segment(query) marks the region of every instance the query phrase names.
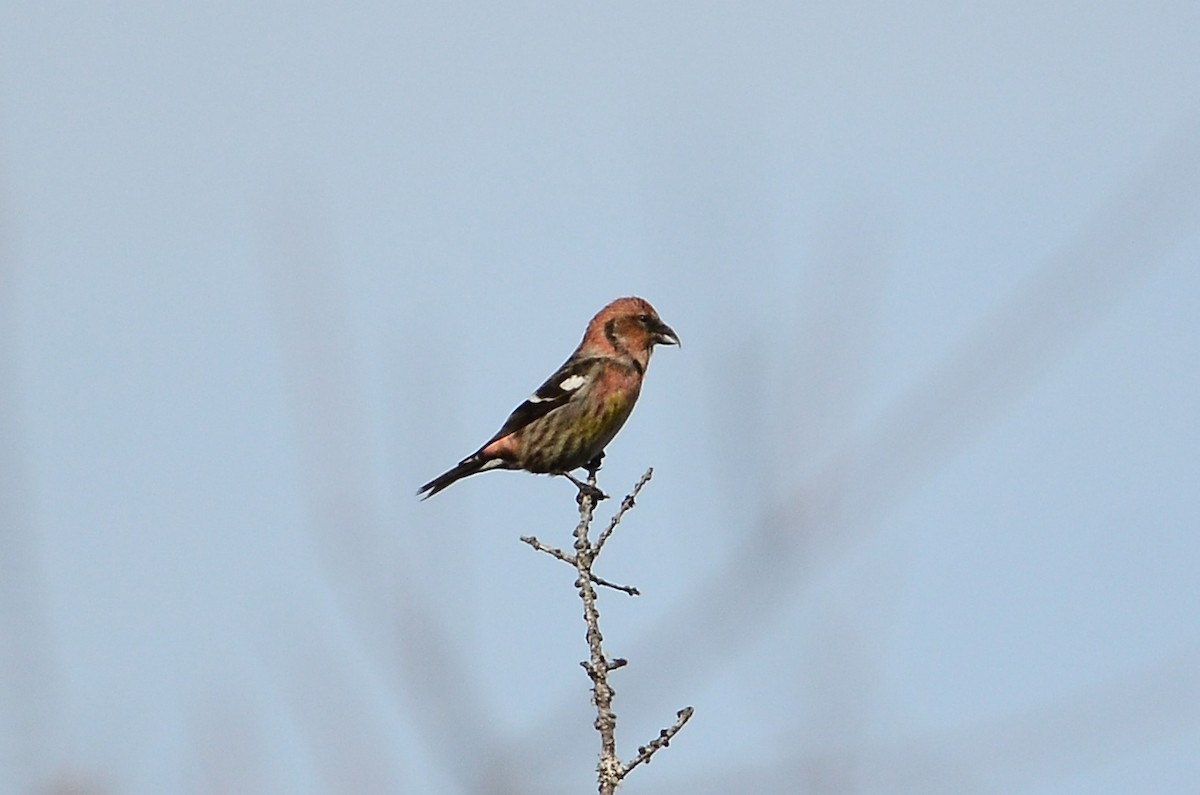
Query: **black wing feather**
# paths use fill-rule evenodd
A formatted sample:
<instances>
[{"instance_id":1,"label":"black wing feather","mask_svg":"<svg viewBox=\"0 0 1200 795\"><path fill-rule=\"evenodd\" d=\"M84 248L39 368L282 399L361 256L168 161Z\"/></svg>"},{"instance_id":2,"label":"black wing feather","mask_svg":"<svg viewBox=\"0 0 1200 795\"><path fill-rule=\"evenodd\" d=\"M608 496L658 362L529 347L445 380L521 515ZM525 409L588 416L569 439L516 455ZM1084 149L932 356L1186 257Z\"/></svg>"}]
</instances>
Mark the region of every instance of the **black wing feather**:
<instances>
[{"instance_id":1,"label":"black wing feather","mask_svg":"<svg viewBox=\"0 0 1200 795\"><path fill-rule=\"evenodd\" d=\"M514 409L501 428L485 445L519 430L571 401L587 383L599 360L595 357L576 360L569 360L542 384L530 398ZM572 389L564 389L561 385L575 376L583 378L584 382Z\"/></svg>"}]
</instances>

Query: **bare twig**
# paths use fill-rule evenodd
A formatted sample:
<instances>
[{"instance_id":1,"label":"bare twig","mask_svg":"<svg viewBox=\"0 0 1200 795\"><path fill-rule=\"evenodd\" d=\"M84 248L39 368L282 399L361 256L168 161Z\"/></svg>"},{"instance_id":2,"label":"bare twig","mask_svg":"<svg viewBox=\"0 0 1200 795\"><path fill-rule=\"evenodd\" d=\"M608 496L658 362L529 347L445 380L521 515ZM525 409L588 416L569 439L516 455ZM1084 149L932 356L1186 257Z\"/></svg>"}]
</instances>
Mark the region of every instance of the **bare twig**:
<instances>
[{"instance_id":1,"label":"bare twig","mask_svg":"<svg viewBox=\"0 0 1200 795\"><path fill-rule=\"evenodd\" d=\"M546 545L534 536L521 536L520 540L537 550L545 553L572 566L576 566L576 560L574 556L567 553L560 549ZM594 584L622 592L632 596L640 596L640 591L635 587L614 583L591 573L590 578Z\"/></svg>"},{"instance_id":2,"label":"bare twig","mask_svg":"<svg viewBox=\"0 0 1200 795\"><path fill-rule=\"evenodd\" d=\"M636 497L652 476L653 470L648 469L621 504L606 528L593 544L587 536L600 493L596 485L596 470L590 468L587 481L579 484L578 499L580 518L574 532L574 554L545 544L533 536L522 536L521 541L534 548L574 567L578 575L575 583L582 602L590 659L580 663L592 681L593 704L597 707L594 726L600 735L601 749L597 770L600 795L612 795L625 776L640 764L649 762L654 753L667 745L694 713L691 706L677 712L677 721L648 744L639 747L637 757L624 765L618 756L615 737L617 718L612 706L615 691L608 681L608 673L628 665L624 658L608 658L603 649L595 584L637 595L637 589L613 584L594 575L591 569L603 546L627 512L634 507Z\"/></svg>"},{"instance_id":3,"label":"bare twig","mask_svg":"<svg viewBox=\"0 0 1200 795\"><path fill-rule=\"evenodd\" d=\"M606 528L600 535L595 545L596 554L598 554L624 516L627 511L634 507L636 498L641 490L653 476L653 467L647 469L631 491L623 500L619 508Z\"/></svg>"},{"instance_id":4,"label":"bare twig","mask_svg":"<svg viewBox=\"0 0 1200 795\"><path fill-rule=\"evenodd\" d=\"M591 583L591 568L596 551L588 539L588 531L596 503L594 495L581 490L579 503L580 519L574 534L576 569L579 575L576 584L583 605L584 617L587 627L586 636L590 653L589 664L585 667L593 683L593 700L597 713L594 725L601 737L600 761L597 768L601 795L612 795L620 782L622 769L617 755L615 733L617 717L611 705L615 692L606 679L610 667L603 651L596 592ZM596 472L591 470L587 482L589 486L596 488Z\"/></svg>"},{"instance_id":5,"label":"bare twig","mask_svg":"<svg viewBox=\"0 0 1200 795\"><path fill-rule=\"evenodd\" d=\"M591 582L596 585L625 593L630 596L639 596L640 592L636 587L617 584L595 575L590 575Z\"/></svg>"},{"instance_id":6,"label":"bare twig","mask_svg":"<svg viewBox=\"0 0 1200 795\"><path fill-rule=\"evenodd\" d=\"M558 548L547 545L542 542L535 536L521 536L520 540L537 550L545 553L572 566L576 566L575 557Z\"/></svg>"},{"instance_id":7,"label":"bare twig","mask_svg":"<svg viewBox=\"0 0 1200 795\"><path fill-rule=\"evenodd\" d=\"M689 706L677 712L677 719L671 727L661 730L659 736L646 745L638 748L638 756L624 766L622 772L622 778L640 764L649 762L651 758L659 749L667 747L672 739L682 728L693 715L694 709Z\"/></svg>"}]
</instances>

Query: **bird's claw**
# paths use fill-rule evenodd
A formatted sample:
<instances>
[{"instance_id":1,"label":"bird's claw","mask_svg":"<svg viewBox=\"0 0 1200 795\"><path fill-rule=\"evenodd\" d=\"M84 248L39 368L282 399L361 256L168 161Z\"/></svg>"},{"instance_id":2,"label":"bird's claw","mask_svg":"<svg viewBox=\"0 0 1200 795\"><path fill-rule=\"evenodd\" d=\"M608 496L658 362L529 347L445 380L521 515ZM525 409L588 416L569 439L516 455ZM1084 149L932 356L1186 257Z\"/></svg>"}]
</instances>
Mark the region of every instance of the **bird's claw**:
<instances>
[{"instance_id":1,"label":"bird's claw","mask_svg":"<svg viewBox=\"0 0 1200 795\"><path fill-rule=\"evenodd\" d=\"M577 497L577 503L581 505L585 498L590 498L594 503L598 503L603 500L608 499L608 495L597 487L587 483L576 483L579 490Z\"/></svg>"},{"instance_id":2,"label":"bird's claw","mask_svg":"<svg viewBox=\"0 0 1200 795\"><path fill-rule=\"evenodd\" d=\"M593 484L582 481L569 473L560 473L565 477L569 479L577 488L579 492L577 496L577 503L581 505L585 497L591 498L594 504L608 498L606 494Z\"/></svg>"}]
</instances>

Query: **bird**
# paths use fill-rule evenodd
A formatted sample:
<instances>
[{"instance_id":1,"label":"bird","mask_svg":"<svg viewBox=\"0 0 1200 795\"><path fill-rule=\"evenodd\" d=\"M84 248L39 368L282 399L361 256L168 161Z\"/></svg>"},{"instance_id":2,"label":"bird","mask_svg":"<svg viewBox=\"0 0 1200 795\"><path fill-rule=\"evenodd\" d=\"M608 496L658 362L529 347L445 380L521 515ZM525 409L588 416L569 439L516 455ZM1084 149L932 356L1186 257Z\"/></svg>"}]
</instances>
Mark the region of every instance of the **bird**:
<instances>
[{"instance_id":1,"label":"bird","mask_svg":"<svg viewBox=\"0 0 1200 795\"><path fill-rule=\"evenodd\" d=\"M662 321L653 306L643 298L632 296L615 299L592 317L576 350L529 398L513 410L500 429L486 443L449 470L420 487L417 493L425 500L465 477L494 469L523 470L532 473L565 476L579 488L581 501L585 494L599 500L606 496L598 489L574 477L570 471L585 467L591 472L598 470L604 451L632 413L655 345L681 345L675 330Z\"/></svg>"}]
</instances>

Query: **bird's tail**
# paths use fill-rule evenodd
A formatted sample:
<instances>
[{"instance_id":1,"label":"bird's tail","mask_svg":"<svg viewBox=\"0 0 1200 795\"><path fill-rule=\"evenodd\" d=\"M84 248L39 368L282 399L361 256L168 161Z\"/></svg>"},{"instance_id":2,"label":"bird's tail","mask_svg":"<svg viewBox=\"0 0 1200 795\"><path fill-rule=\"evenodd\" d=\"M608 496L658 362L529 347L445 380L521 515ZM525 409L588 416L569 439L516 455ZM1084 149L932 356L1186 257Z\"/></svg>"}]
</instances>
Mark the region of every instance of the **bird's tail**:
<instances>
[{"instance_id":1,"label":"bird's tail","mask_svg":"<svg viewBox=\"0 0 1200 795\"><path fill-rule=\"evenodd\" d=\"M495 468L502 463L497 459L488 459L477 453L462 461L454 467L421 487L416 494L422 495L422 500L427 499L459 480L487 469Z\"/></svg>"}]
</instances>

